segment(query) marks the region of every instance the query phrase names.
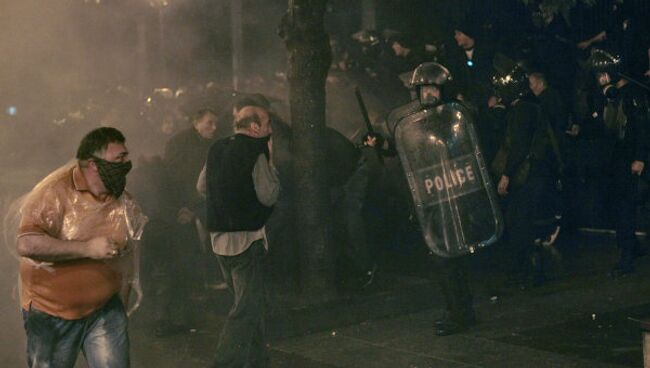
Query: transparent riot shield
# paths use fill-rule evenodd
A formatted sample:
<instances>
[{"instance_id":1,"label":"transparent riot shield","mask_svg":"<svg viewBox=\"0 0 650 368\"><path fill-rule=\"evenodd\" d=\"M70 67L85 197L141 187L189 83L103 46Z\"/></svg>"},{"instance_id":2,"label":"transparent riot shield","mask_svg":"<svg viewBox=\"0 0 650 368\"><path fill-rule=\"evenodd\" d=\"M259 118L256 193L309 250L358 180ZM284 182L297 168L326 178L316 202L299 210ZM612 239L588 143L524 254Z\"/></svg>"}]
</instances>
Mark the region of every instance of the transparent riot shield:
<instances>
[{"instance_id":1,"label":"transparent riot shield","mask_svg":"<svg viewBox=\"0 0 650 368\"><path fill-rule=\"evenodd\" d=\"M426 243L433 252L444 257L453 257L473 252L477 249L494 243L502 232L503 222L496 198L496 194L480 151L477 137L468 113L463 106L457 103L449 103L433 108L419 111L396 122L394 134L396 147L409 184L416 211Z\"/></svg>"}]
</instances>

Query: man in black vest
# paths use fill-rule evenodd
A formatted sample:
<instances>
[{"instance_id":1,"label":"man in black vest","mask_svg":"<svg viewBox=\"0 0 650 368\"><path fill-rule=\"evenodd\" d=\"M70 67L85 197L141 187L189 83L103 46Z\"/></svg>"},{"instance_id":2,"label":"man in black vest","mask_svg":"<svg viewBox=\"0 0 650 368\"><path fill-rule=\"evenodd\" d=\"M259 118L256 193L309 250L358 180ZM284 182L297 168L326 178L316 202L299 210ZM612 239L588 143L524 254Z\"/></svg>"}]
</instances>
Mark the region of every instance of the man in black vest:
<instances>
[{"instance_id":1,"label":"man in black vest","mask_svg":"<svg viewBox=\"0 0 650 368\"><path fill-rule=\"evenodd\" d=\"M278 176L271 159L272 143L270 137L272 130L268 110L255 106L248 106L240 110L235 118L234 135L214 143L209 152L205 170L201 175L197 187L201 193L203 188L207 196L207 226L211 236L213 250L216 254L226 282L234 297L234 301L220 336L214 367L267 367L268 361L264 339L264 286L263 259L268 247L264 225L271 214L279 192Z\"/></svg>"}]
</instances>

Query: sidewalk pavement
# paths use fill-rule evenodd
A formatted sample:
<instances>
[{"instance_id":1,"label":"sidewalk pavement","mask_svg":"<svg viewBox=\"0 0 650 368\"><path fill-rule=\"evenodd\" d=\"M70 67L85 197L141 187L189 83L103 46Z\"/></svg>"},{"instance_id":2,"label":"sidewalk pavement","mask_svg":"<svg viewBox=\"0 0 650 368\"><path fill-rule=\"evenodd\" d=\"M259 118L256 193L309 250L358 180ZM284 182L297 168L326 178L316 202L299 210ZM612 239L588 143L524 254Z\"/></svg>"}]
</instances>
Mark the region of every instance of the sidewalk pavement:
<instances>
[{"instance_id":1,"label":"sidewalk pavement","mask_svg":"<svg viewBox=\"0 0 650 368\"><path fill-rule=\"evenodd\" d=\"M552 279L542 287L529 290L495 288L494 275L497 271L484 268L491 264L479 260L473 263L473 283L479 325L463 333L445 337L434 336L433 322L442 312L442 300L431 280L407 277L392 290L344 298L325 307L291 311L269 323L271 367L321 368L330 367L412 368L449 367L642 367L641 329L627 317L650 317L650 256L640 258L637 273L616 280L608 277L607 272L617 258L613 238L582 236L579 245L563 253L562 268L555 264L549 272ZM133 323L131 330L133 367L208 367L217 344L222 315L209 317L205 324L183 334L165 338L154 338L144 324ZM408 292L408 285L421 292Z\"/></svg>"}]
</instances>

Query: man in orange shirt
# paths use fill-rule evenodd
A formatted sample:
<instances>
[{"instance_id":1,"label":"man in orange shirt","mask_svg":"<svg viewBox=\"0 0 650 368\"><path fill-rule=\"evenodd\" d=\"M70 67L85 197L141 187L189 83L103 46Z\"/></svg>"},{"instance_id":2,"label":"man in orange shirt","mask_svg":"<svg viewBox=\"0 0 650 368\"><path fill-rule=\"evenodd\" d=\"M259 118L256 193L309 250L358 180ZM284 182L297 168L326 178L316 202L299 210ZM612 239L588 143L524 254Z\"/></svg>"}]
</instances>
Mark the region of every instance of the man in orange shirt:
<instances>
[{"instance_id":1,"label":"man in orange shirt","mask_svg":"<svg viewBox=\"0 0 650 368\"><path fill-rule=\"evenodd\" d=\"M21 208L21 221L17 236L17 251L20 256L21 302L27 341L28 367L73 367L80 349L91 367L129 367L129 345L125 307L130 284L129 279L134 257L129 241L133 236L134 213L138 214L139 210L128 194L124 192L127 174L131 168L124 137L116 128L102 127L89 132L81 142L76 155L76 163L67 165L47 176L27 196Z\"/></svg>"}]
</instances>

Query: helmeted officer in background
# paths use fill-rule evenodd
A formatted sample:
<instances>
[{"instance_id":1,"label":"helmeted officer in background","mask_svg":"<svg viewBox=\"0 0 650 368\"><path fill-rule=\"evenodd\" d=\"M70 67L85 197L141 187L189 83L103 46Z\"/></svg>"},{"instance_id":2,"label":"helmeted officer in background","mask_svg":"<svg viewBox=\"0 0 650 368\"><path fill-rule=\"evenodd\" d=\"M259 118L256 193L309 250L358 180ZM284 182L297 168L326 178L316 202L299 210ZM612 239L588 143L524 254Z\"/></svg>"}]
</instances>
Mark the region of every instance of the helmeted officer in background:
<instances>
[{"instance_id":1,"label":"helmeted officer in background","mask_svg":"<svg viewBox=\"0 0 650 368\"><path fill-rule=\"evenodd\" d=\"M538 235L535 221L543 216L545 194L552 190L555 176L548 146L547 134L539 107L525 98L529 94L528 77L521 66L506 58L495 58L495 68L500 71L493 77L492 83L498 96L506 107L506 136L492 164L492 168L498 182L497 190L505 206L506 240L509 247L510 260L509 277L511 281L523 287L539 285L543 280L543 270L541 266L541 248L535 245L535 239Z\"/></svg>"},{"instance_id":2,"label":"helmeted officer in background","mask_svg":"<svg viewBox=\"0 0 650 368\"><path fill-rule=\"evenodd\" d=\"M594 73L598 87L593 93L592 123L601 134L602 142L602 160L605 181L603 187L613 217L616 233L617 244L621 251L619 262L612 272L612 276L621 276L632 272L634 268L634 260L639 252L639 245L635 236L636 222L636 201L639 177L646 174L650 141L647 97L639 88L620 76L623 71L623 59L600 49L594 49L587 63Z\"/></svg>"}]
</instances>

